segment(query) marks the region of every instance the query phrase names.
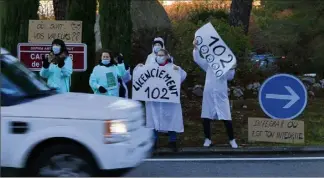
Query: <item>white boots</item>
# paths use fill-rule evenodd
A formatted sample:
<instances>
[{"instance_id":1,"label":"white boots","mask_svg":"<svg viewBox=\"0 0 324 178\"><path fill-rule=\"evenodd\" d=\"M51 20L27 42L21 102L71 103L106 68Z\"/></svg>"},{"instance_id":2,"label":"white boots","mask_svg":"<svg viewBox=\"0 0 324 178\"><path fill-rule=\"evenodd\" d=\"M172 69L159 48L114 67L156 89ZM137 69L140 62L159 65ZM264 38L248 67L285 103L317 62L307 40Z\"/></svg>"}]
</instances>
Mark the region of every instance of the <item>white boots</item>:
<instances>
[{"instance_id":1,"label":"white boots","mask_svg":"<svg viewBox=\"0 0 324 178\"><path fill-rule=\"evenodd\" d=\"M212 141L210 139L206 138L203 145L204 147L208 147L212 146ZM232 140L229 142L232 148L236 149L237 147L238 149L238 146L234 138L233 140Z\"/></svg>"}]
</instances>

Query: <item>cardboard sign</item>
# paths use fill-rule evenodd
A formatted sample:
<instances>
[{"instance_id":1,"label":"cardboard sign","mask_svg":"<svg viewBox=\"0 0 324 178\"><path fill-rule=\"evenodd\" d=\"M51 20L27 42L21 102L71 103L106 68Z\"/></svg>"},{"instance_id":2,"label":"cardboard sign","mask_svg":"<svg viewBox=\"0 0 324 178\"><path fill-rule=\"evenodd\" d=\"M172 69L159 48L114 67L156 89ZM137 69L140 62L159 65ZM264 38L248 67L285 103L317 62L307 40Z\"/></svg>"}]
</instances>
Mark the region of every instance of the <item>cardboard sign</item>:
<instances>
[{"instance_id":1,"label":"cardboard sign","mask_svg":"<svg viewBox=\"0 0 324 178\"><path fill-rule=\"evenodd\" d=\"M19 43L17 46L17 50L18 58L26 67L33 71L40 71L42 66L42 59L48 55L51 49L51 44L41 44L23 43ZM73 71L82 72L87 70L87 45L85 44L66 44L69 54L73 62Z\"/></svg>"},{"instance_id":2,"label":"cardboard sign","mask_svg":"<svg viewBox=\"0 0 324 178\"><path fill-rule=\"evenodd\" d=\"M64 41L66 43L81 43L82 39L82 21L74 21L54 20L29 20L28 42L37 43L50 43L55 39L60 39Z\"/></svg>"},{"instance_id":3,"label":"cardboard sign","mask_svg":"<svg viewBox=\"0 0 324 178\"><path fill-rule=\"evenodd\" d=\"M201 57L206 60L209 65L212 69L216 76L216 78L220 78L221 77L236 64L236 58L231 49L227 46L210 22L209 22L196 31L195 36L195 37L199 51Z\"/></svg>"},{"instance_id":4,"label":"cardboard sign","mask_svg":"<svg viewBox=\"0 0 324 178\"><path fill-rule=\"evenodd\" d=\"M304 122L302 121L290 120L277 120L261 118L248 118L248 138L249 142L259 141L261 142L265 142L288 143L304 143L305 139L304 130Z\"/></svg>"},{"instance_id":5,"label":"cardboard sign","mask_svg":"<svg viewBox=\"0 0 324 178\"><path fill-rule=\"evenodd\" d=\"M173 103L180 103L180 71L176 70L169 66L163 67L165 66L159 66L152 64L154 65L147 65L136 67L133 73L132 99L136 100L145 101L170 102Z\"/></svg>"}]
</instances>

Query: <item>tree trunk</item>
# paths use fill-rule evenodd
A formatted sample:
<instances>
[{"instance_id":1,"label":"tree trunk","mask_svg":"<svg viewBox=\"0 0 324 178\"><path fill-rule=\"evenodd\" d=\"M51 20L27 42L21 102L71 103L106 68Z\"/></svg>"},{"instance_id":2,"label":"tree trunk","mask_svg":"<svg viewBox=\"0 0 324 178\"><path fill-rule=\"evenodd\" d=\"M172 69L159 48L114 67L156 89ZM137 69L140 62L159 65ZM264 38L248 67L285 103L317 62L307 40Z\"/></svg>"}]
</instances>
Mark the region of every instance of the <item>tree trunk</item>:
<instances>
[{"instance_id":1,"label":"tree trunk","mask_svg":"<svg viewBox=\"0 0 324 178\"><path fill-rule=\"evenodd\" d=\"M67 13L66 20L73 20L82 21L82 42L87 44L87 65L88 67L86 72L78 73L74 72L72 76L72 84L71 91L76 92L90 92L91 90L88 83L90 74L92 71L95 64L95 43L94 28L96 17L96 0L68 0L67 9Z\"/></svg>"},{"instance_id":2,"label":"tree trunk","mask_svg":"<svg viewBox=\"0 0 324 178\"><path fill-rule=\"evenodd\" d=\"M53 0L53 5L55 17L56 20L65 20L67 8L67 0Z\"/></svg>"},{"instance_id":3,"label":"tree trunk","mask_svg":"<svg viewBox=\"0 0 324 178\"><path fill-rule=\"evenodd\" d=\"M130 11L131 9L131 0L99 0L99 11L100 17L99 21L101 36L102 48L106 49L110 49L117 52L118 51L122 53L125 57L125 60L129 61L131 56L131 51L132 43L131 45L132 29L132 23Z\"/></svg>"},{"instance_id":4,"label":"tree trunk","mask_svg":"<svg viewBox=\"0 0 324 178\"><path fill-rule=\"evenodd\" d=\"M250 16L252 8L252 4L253 0L232 0L230 11L229 20L230 25L235 26L243 26L244 32L246 34L248 33Z\"/></svg>"},{"instance_id":5,"label":"tree trunk","mask_svg":"<svg viewBox=\"0 0 324 178\"><path fill-rule=\"evenodd\" d=\"M3 10L2 14L1 23L1 30L0 28L1 36L1 47L3 47L10 51L13 55L17 55L17 44L23 42L28 42L28 32L29 20L31 19L38 20L38 14L37 14L39 6L39 0L4 0L0 2Z\"/></svg>"}]
</instances>

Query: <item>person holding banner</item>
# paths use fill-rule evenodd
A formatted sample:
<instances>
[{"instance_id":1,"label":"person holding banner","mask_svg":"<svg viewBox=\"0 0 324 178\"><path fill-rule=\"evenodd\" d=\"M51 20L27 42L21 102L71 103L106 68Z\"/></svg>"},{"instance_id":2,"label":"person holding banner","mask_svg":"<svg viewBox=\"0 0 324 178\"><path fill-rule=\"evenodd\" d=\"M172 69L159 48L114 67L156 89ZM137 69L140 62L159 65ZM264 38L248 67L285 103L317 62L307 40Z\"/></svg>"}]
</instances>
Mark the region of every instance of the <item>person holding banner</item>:
<instances>
[{"instance_id":1,"label":"person holding banner","mask_svg":"<svg viewBox=\"0 0 324 178\"><path fill-rule=\"evenodd\" d=\"M193 56L194 60L206 73L205 85L204 87L203 96L202 111L201 116L203 119L203 127L205 139L203 146L206 147L212 146L211 136L210 125L211 120L221 120L223 121L227 131L229 139L229 142L232 148L239 148L234 138L234 134L233 129L230 109L230 105L228 95L228 88L227 81L234 79L235 71L234 67L217 80L215 74L212 69L209 65L206 60L201 58L197 46L197 42L195 39L193 42L194 47L193 52Z\"/></svg>"},{"instance_id":2,"label":"person holding banner","mask_svg":"<svg viewBox=\"0 0 324 178\"><path fill-rule=\"evenodd\" d=\"M176 145L177 137L177 133L181 133L184 132L183 118L182 113L181 103L162 102L152 101L146 101L146 127L154 129L155 137L155 149L157 145L158 135L159 132L168 132L169 138L169 146L173 151L177 151L177 143ZM181 83L186 79L187 73L180 67L173 64L168 51L164 49L160 49L157 53L157 57L155 59L155 64L150 65L155 65L164 66L172 69L178 72L180 76ZM140 64L134 70L134 74L137 68L144 65Z\"/></svg>"},{"instance_id":3,"label":"person holding banner","mask_svg":"<svg viewBox=\"0 0 324 178\"><path fill-rule=\"evenodd\" d=\"M132 77L130 73L130 69L129 65L127 65L124 61L124 58L122 54L118 52L116 52L115 57L116 55L115 60L116 64L120 63L117 61L122 61L120 62L124 63L125 67L126 73L122 78L118 78L118 82L120 87L119 88L119 97L127 98L129 97L128 94L128 89L126 84L130 81Z\"/></svg>"},{"instance_id":4,"label":"person holding banner","mask_svg":"<svg viewBox=\"0 0 324 178\"><path fill-rule=\"evenodd\" d=\"M63 41L59 39L55 39L52 43L52 47L49 55L45 57L42 61L43 65L40 71L40 76L47 79L47 83L49 87L56 89L59 93L63 93L71 91L70 90L71 77L73 70L71 57L69 57L69 54L66 46L64 42L65 41Z\"/></svg>"},{"instance_id":5,"label":"person holding banner","mask_svg":"<svg viewBox=\"0 0 324 178\"><path fill-rule=\"evenodd\" d=\"M118 97L119 95L119 87L118 78L121 78L128 74L127 73L123 61L119 59L116 64L113 54L110 50L103 50L101 53L101 59L98 65L94 67L93 71L90 76L89 83L90 86L95 94L105 95L110 96L114 96Z\"/></svg>"}]
</instances>

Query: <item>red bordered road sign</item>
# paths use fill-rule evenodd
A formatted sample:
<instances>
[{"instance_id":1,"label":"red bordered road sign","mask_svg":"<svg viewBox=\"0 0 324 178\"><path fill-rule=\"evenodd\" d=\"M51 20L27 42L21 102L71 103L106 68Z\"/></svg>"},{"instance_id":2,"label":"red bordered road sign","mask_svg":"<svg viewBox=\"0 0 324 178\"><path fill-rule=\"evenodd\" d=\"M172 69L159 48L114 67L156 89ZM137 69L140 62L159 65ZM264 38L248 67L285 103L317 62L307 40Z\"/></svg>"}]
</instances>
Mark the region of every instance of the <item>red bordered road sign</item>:
<instances>
[{"instance_id":1,"label":"red bordered road sign","mask_svg":"<svg viewBox=\"0 0 324 178\"><path fill-rule=\"evenodd\" d=\"M33 71L40 71L40 70L42 66L42 59L49 54L51 48L51 44L45 44L25 43L19 43L17 47L17 49L18 59L28 68ZM73 64L73 71L81 72L86 71L87 67L87 46L86 44L78 43L67 43L66 45L68 49L70 57L72 58Z\"/></svg>"}]
</instances>

